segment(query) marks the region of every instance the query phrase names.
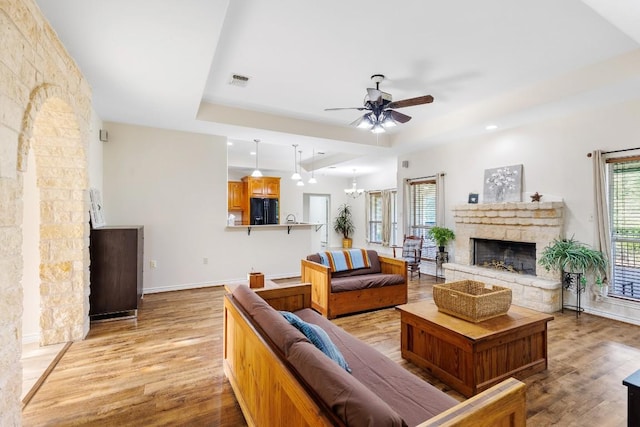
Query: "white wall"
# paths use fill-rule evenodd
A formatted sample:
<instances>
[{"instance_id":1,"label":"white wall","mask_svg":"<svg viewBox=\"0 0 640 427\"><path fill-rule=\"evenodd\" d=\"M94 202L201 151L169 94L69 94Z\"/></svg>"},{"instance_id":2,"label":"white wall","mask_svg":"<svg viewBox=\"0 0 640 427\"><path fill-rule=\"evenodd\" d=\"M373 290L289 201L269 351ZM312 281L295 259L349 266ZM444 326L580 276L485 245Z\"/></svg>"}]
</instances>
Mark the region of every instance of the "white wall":
<instances>
[{"instance_id":1,"label":"white wall","mask_svg":"<svg viewBox=\"0 0 640 427\"><path fill-rule=\"evenodd\" d=\"M484 169L523 163L523 201L530 201L528 194L538 192L543 195L542 201L565 200L565 234L590 245L594 244L594 224L592 220L594 205L592 178L592 160L585 155L595 149L610 150L638 147L640 140L640 102L636 101L597 109L591 111L510 130L488 133L484 136L460 141L401 156L398 161L410 160L409 168L399 168L398 173L398 185L407 178L431 175L441 171L445 172L445 188L446 226L455 229L451 209L454 205L467 203L468 192L482 193ZM587 297L586 306L588 311L640 324L640 306L609 298L603 303Z\"/></svg>"},{"instance_id":2,"label":"white wall","mask_svg":"<svg viewBox=\"0 0 640 427\"><path fill-rule=\"evenodd\" d=\"M103 126L103 122L92 108L90 136L88 151L88 167L89 187L98 189L102 194L103 186L103 144L108 144L99 140L99 133Z\"/></svg>"},{"instance_id":3,"label":"white wall","mask_svg":"<svg viewBox=\"0 0 640 427\"><path fill-rule=\"evenodd\" d=\"M227 208L227 183L226 138L222 137L165 130L107 122L104 126L109 132L109 142L104 144L104 183L103 200L107 225L122 225L139 224L145 226L144 287L145 293L223 283L243 279L251 269L264 272L268 278L296 276L300 274L300 259L310 253L315 228L294 229L288 235L286 228L270 229L252 229L250 236L245 228L226 228ZM302 215L302 192L287 178L282 178L280 212L282 221L289 212ZM334 194L328 183L319 179L313 191ZM150 260L157 260L157 268L150 269ZM203 258L208 258L208 264L203 264Z\"/></svg>"}]
</instances>

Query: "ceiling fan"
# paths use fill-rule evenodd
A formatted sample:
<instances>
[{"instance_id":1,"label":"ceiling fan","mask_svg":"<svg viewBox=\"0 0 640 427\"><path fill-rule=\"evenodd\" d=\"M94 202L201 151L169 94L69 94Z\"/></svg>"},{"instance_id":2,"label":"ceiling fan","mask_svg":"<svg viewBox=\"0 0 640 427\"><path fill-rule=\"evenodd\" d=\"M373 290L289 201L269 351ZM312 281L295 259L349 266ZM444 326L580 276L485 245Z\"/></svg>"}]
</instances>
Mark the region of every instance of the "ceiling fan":
<instances>
[{"instance_id":1,"label":"ceiling fan","mask_svg":"<svg viewBox=\"0 0 640 427\"><path fill-rule=\"evenodd\" d=\"M325 111L332 111L350 109L369 111L349 125L371 130L374 133L383 133L387 128L395 126L399 123L406 123L412 118L405 114L395 111L395 109L425 104L433 102L434 98L430 95L426 95L418 97L406 99L393 102L391 94L381 91L379 88L380 83L384 80L385 76L381 74L373 74L370 79L376 84L375 88L367 88L367 94L364 99L364 107L330 108L325 109Z\"/></svg>"}]
</instances>

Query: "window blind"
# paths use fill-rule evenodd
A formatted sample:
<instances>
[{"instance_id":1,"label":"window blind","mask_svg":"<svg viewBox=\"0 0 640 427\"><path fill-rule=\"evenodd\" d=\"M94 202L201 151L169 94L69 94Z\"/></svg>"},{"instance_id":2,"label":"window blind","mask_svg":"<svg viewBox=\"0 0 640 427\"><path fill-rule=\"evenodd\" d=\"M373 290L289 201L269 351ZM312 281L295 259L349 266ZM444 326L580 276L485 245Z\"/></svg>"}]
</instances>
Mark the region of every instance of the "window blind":
<instances>
[{"instance_id":1,"label":"window blind","mask_svg":"<svg viewBox=\"0 0 640 427\"><path fill-rule=\"evenodd\" d=\"M435 243L428 238L427 234L430 228L436 225L436 183L435 179L428 179L424 180L409 181L409 209L410 235L419 236L424 238L424 245L422 253L423 258L435 259Z\"/></svg>"},{"instance_id":2,"label":"window blind","mask_svg":"<svg viewBox=\"0 0 640 427\"><path fill-rule=\"evenodd\" d=\"M640 159L636 158L628 159L614 159L609 161L610 216L612 237L612 282L610 286L609 294L617 296L640 300Z\"/></svg>"},{"instance_id":3,"label":"window blind","mask_svg":"<svg viewBox=\"0 0 640 427\"><path fill-rule=\"evenodd\" d=\"M369 229L370 241L373 243L382 243L382 196L381 192L371 192L369 202Z\"/></svg>"}]
</instances>

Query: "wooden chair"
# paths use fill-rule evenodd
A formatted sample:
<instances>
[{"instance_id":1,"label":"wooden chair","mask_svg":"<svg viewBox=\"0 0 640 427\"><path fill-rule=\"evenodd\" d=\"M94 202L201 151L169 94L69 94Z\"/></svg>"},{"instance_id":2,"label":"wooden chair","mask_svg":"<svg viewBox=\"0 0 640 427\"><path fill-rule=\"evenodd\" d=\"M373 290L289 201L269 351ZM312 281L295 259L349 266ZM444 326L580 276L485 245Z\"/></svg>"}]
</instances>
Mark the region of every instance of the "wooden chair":
<instances>
[{"instance_id":1,"label":"wooden chair","mask_svg":"<svg viewBox=\"0 0 640 427\"><path fill-rule=\"evenodd\" d=\"M406 236L405 234L402 246L392 246L394 258L397 258L396 253L396 249L402 249L401 258L407 262L407 266L411 278L416 271L420 279L420 269L421 255L424 237L418 236Z\"/></svg>"}]
</instances>

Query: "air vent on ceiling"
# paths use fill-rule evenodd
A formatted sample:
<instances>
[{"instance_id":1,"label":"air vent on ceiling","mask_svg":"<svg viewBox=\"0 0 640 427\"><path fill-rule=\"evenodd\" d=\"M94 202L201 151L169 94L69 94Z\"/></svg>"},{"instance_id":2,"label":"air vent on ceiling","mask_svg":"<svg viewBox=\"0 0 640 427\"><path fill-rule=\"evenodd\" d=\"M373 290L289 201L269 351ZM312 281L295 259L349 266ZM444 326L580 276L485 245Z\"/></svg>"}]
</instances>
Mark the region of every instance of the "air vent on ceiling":
<instances>
[{"instance_id":1,"label":"air vent on ceiling","mask_svg":"<svg viewBox=\"0 0 640 427\"><path fill-rule=\"evenodd\" d=\"M229 84L232 85L242 87L246 87L249 81L249 77L238 74L232 74Z\"/></svg>"}]
</instances>

